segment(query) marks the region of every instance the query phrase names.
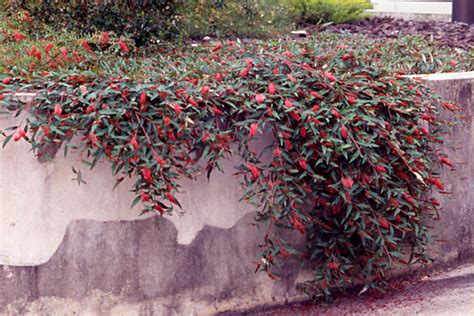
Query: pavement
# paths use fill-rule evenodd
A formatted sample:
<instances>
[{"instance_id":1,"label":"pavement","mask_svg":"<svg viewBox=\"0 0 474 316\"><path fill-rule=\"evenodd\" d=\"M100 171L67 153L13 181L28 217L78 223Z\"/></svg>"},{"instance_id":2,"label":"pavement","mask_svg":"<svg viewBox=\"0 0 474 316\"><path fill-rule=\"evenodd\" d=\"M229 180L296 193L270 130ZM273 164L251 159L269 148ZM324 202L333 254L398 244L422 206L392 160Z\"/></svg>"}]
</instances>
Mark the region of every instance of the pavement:
<instances>
[{"instance_id":1,"label":"pavement","mask_svg":"<svg viewBox=\"0 0 474 316\"><path fill-rule=\"evenodd\" d=\"M455 316L460 315L474 315L474 261L447 270L425 273L402 280L392 280L389 284L389 289L385 293L377 295L367 292L359 296L352 295L336 298L333 304L324 306L323 304L312 305L306 304L298 304L246 315L275 315L279 316L288 315L381 315L424 315L428 316L439 315Z\"/></svg>"}]
</instances>

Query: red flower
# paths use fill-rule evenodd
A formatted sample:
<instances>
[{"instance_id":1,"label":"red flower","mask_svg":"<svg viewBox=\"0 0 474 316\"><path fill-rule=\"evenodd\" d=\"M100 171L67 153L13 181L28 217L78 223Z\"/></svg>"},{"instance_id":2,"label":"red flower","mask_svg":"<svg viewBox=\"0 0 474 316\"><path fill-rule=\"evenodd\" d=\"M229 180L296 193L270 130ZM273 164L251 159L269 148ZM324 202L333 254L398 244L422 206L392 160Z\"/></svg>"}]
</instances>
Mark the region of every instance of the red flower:
<instances>
[{"instance_id":1,"label":"red flower","mask_svg":"<svg viewBox=\"0 0 474 316\"><path fill-rule=\"evenodd\" d=\"M307 134L307 130L303 127L300 129L300 135L304 138L305 138Z\"/></svg>"},{"instance_id":2,"label":"red flower","mask_svg":"<svg viewBox=\"0 0 474 316\"><path fill-rule=\"evenodd\" d=\"M190 104L194 107L198 107L198 103L191 98L188 99L190 100L188 100Z\"/></svg>"},{"instance_id":3,"label":"red flower","mask_svg":"<svg viewBox=\"0 0 474 316\"><path fill-rule=\"evenodd\" d=\"M215 114L218 115L222 115L223 113L221 110L216 107L213 107L212 109Z\"/></svg>"},{"instance_id":4,"label":"red flower","mask_svg":"<svg viewBox=\"0 0 474 316\"><path fill-rule=\"evenodd\" d=\"M292 58L293 56L291 52L287 51L285 51L284 54L287 58Z\"/></svg>"},{"instance_id":5,"label":"red flower","mask_svg":"<svg viewBox=\"0 0 474 316\"><path fill-rule=\"evenodd\" d=\"M301 118L298 112L296 111L292 111L288 114L296 121L300 121L301 119Z\"/></svg>"},{"instance_id":6,"label":"red flower","mask_svg":"<svg viewBox=\"0 0 474 316\"><path fill-rule=\"evenodd\" d=\"M4 84L8 84L12 82L12 78L6 78L2 80L3 85Z\"/></svg>"},{"instance_id":7,"label":"red flower","mask_svg":"<svg viewBox=\"0 0 474 316\"><path fill-rule=\"evenodd\" d=\"M299 166L303 169L306 170L307 168L307 161L303 159L299 159L298 162Z\"/></svg>"},{"instance_id":8,"label":"red flower","mask_svg":"<svg viewBox=\"0 0 474 316\"><path fill-rule=\"evenodd\" d=\"M266 98L265 95L261 94L257 94L256 97L257 104L258 103L260 104L264 102Z\"/></svg>"},{"instance_id":9,"label":"red flower","mask_svg":"<svg viewBox=\"0 0 474 316\"><path fill-rule=\"evenodd\" d=\"M164 210L160 205L156 204L153 206L153 209L156 209L154 210L160 213L160 215L163 215L164 214Z\"/></svg>"},{"instance_id":10,"label":"red flower","mask_svg":"<svg viewBox=\"0 0 474 316\"><path fill-rule=\"evenodd\" d=\"M376 165L374 169L379 172L386 173L387 171L385 167L378 165Z\"/></svg>"},{"instance_id":11,"label":"red flower","mask_svg":"<svg viewBox=\"0 0 474 316\"><path fill-rule=\"evenodd\" d=\"M428 179L428 183L429 182L433 184L440 190L444 190L444 186L442 182L441 183L440 179L436 178L432 178Z\"/></svg>"},{"instance_id":12,"label":"red flower","mask_svg":"<svg viewBox=\"0 0 474 316\"><path fill-rule=\"evenodd\" d=\"M13 36L15 41L18 42L20 42L26 39L26 36L23 34L19 33L15 33Z\"/></svg>"},{"instance_id":13,"label":"red flower","mask_svg":"<svg viewBox=\"0 0 474 316\"><path fill-rule=\"evenodd\" d=\"M420 115L420 118L429 122L434 122L435 120L434 116L431 115L426 113L424 113Z\"/></svg>"},{"instance_id":14,"label":"red flower","mask_svg":"<svg viewBox=\"0 0 474 316\"><path fill-rule=\"evenodd\" d=\"M336 80L336 79L333 73L329 72L328 73L324 73L324 77L328 79L332 82L335 82Z\"/></svg>"},{"instance_id":15,"label":"red flower","mask_svg":"<svg viewBox=\"0 0 474 316\"><path fill-rule=\"evenodd\" d=\"M252 123L250 126L250 128L249 139L253 137L254 137L257 132L258 128L258 123Z\"/></svg>"},{"instance_id":16,"label":"red flower","mask_svg":"<svg viewBox=\"0 0 474 316\"><path fill-rule=\"evenodd\" d=\"M46 54L47 55L48 55L50 51L54 46L52 43L48 43L45 47L44 50Z\"/></svg>"},{"instance_id":17,"label":"red flower","mask_svg":"<svg viewBox=\"0 0 474 316\"><path fill-rule=\"evenodd\" d=\"M344 126L342 126L341 131L341 137L342 135L343 139L347 139L348 135L347 132L347 128Z\"/></svg>"},{"instance_id":18,"label":"red flower","mask_svg":"<svg viewBox=\"0 0 474 316\"><path fill-rule=\"evenodd\" d=\"M387 229L391 228L390 227L389 223L385 217L381 217L379 221L380 224L382 228Z\"/></svg>"},{"instance_id":19,"label":"red flower","mask_svg":"<svg viewBox=\"0 0 474 316\"><path fill-rule=\"evenodd\" d=\"M247 168L251 174L251 178L249 179L253 182L254 182L259 178L260 174L260 172L258 168L255 165L249 164L248 163Z\"/></svg>"},{"instance_id":20,"label":"red flower","mask_svg":"<svg viewBox=\"0 0 474 316\"><path fill-rule=\"evenodd\" d=\"M249 70L245 69L241 71L240 71L239 75L241 76L239 77L246 77L248 75L248 71Z\"/></svg>"},{"instance_id":21,"label":"red flower","mask_svg":"<svg viewBox=\"0 0 474 316\"><path fill-rule=\"evenodd\" d=\"M121 40L119 40L118 43L119 46L122 51L126 54L130 53L129 52L129 49L125 43Z\"/></svg>"},{"instance_id":22,"label":"red flower","mask_svg":"<svg viewBox=\"0 0 474 316\"><path fill-rule=\"evenodd\" d=\"M101 33L104 39L103 38L103 42L107 43L110 42L110 38L107 32L103 32Z\"/></svg>"},{"instance_id":23,"label":"red flower","mask_svg":"<svg viewBox=\"0 0 474 316\"><path fill-rule=\"evenodd\" d=\"M179 205L178 201L176 199L171 193L167 192L168 193L165 193L166 198L172 203L174 204Z\"/></svg>"},{"instance_id":24,"label":"red flower","mask_svg":"<svg viewBox=\"0 0 474 316\"><path fill-rule=\"evenodd\" d=\"M142 172L143 177L147 183L151 183L152 181L152 172L150 168L146 167L145 167L141 169L141 174Z\"/></svg>"},{"instance_id":25,"label":"red flower","mask_svg":"<svg viewBox=\"0 0 474 316\"><path fill-rule=\"evenodd\" d=\"M140 194L141 198L143 202L149 202L150 200L150 199L149 195L143 192L141 193Z\"/></svg>"},{"instance_id":26,"label":"red flower","mask_svg":"<svg viewBox=\"0 0 474 316\"><path fill-rule=\"evenodd\" d=\"M82 41L82 45L84 49L88 52L92 54L93 52L91 48L87 42L86 41Z\"/></svg>"},{"instance_id":27,"label":"red flower","mask_svg":"<svg viewBox=\"0 0 474 316\"><path fill-rule=\"evenodd\" d=\"M331 270L338 270L340 266L340 263L334 262L336 261L332 261L328 264L328 268Z\"/></svg>"},{"instance_id":28,"label":"red flower","mask_svg":"<svg viewBox=\"0 0 474 316\"><path fill-rule=\"evenodd\" d=\"M281 158L281 150L277 147L275 147L275 149L273 151L274 156L277 158Z\"/></svg>"},{"instance_id":29,"label":"red flower","mask_svg":"<svg viewBox=\"0 0 474 316\"><path fill-rule=\"evenodd\" d=\"M286 104L284 105L288 108L291 108L293 105L291 100L290 99L286 99L284 103Z\"/></svg>"},{"instance_id":30,"label":"red flower","mask_svg":"<svg viewBox=\"0 0 474 316\"><path fill-rule=\"evenodd\" d=\"M170 124L171 120L169 117L165 117L164 120L164 125L167 126Z\"/></svg>"},{"instance_id":31,"label":"red flower","mask_svg":"<svg viewBox=\"0 0 474 316\"><path fill-rule=\"evenodd\" d=\"M446 157L441 157L440 159L441 163L442 163L452 168L454 168L455 167L453 163L449 161Z\"/></svg>"},{"instance_id":32,"label":"red flower","mask_svg":"<svg viewBox=\"0 0 474 316\"><path fill-rule=\"evenodd\" d=\"M57 116L61 115L62 113L62 109L60 105L58 104L57 103L54 107L54 109L53 114Z\"/></svg>"},{"instance_id":33,"label":"red flower","mask_svg":"<svg viewBox=\"0 0 474 316\"><path fill-rule=\"evenodd\" d=\"M352 105L356 104L356 99L354 95L349 95L348 97L348 101L350 105Z\"/></svg>"},{"instance_id":34,"label":"red flower","mask_svg":"<svg viewBox=\"0 0 474 316\"><path fill-rule=\"evenodd\" d=\"M67 55L67 51L65 47L61 47L60 50L61 53L64 58L66 59L68 58Z\"/></svg>"},{"instance_id":35,"label":"red flower","mask_svg":"<svg viewBox=\"0 0 474 316\"><path fill-rule=\"evenodd\" d=\"M145 104L147 100L147 95L145 91L143 91L140 96L140 108L142 108Z\"/></svg>"},{"instance_id":36,"label":"red flower","mask_svg":"<svg viewBox=\"0 0 474 316\"><path fill-rule=\"evenodd\" d=\"M389 201L393 206L398 207L400 206L400 203L396 200L394 198L390 198Z\"/></svg>"},{"instance_id":37,"label":"red flower","mask_svg":"<svg viewBox=\"0 0 474 316\"><path fill-rule=\"evenodd\" d=\"M86 109L86 114L89 114L95 111L95 110L94 106L88 106Z\"/></svg>"},{"instance_id":38,"label":"red flower","mask_svg":"<svg viewBox=\"0 0 474 316\"><path fill-rule=\"evenodd\" d=\"M19 129L15 135L13 136L13 140L16 142L23 138L26 138L26 133L23 129Z\"/></svg>"},{"instance_id":39,"label":"red flower","mask_svg":"<svg viewBox=\"0 0 474 316\"><path fill-rule=\"evenodd\" d=\"M343 188L344 187L350 189L351 189L354 183L354 180L349 177L343 177L341 181L342 181Z\"/></svg>"},{"instance_id":40,"label":"red flower","mask_svg":"<svg viewBox=\"0 0 474 316\"><path fill-rule=\"evenodd\" d=\"M178 104L174 104L173 107L173 109L178 116L181 114L182 110L181 106Z\"/></svg>"},{"instance_id":41,"label":"red flower","mask_svg":"<svg viewBox=\"0 0 474 316\"><path fill-rule=\"evenodd\" d=\"M323 97L318 93L314 91L310 91L309 94L317 99L323 99Z\"/></svg>"},{"instance_id":42,"label":"red flower","mask_svg":"<svg viewBox=\"0 0 474 316\"><path fill-rule=\"evenodd\" d=\"M402 195L407 202L412 205L415 205L415 202L414 201L409 194L406 193L402 194Z\"/></svg>"},{"instance_id":43,"label":"red flower","mask_svg":"<svg viewBox=\"0 0 474 316\"><path fill-rule=\"evenodd\" d=\"M206 95L210 90L209 86L204 86L201 91L201 93L202 95Z\"/></svg>"},{"instance_id":44,"label":"red flower","mask_svg":"<svg viewBox=\"0 0 474 316\"><path fill-rule=\"evenodd\" d=\"M305 229L303 225L300 221L296 215L292 215L294 216L290 219L295 228L303 235L305 234Z\"/></svg>"},{"instance_id":45,"label":"red flower","mask_svg":"<svg viewBox=\"0 0 474 316\"><path fill-rule=\"evenodd\" d=\"M135 136L133 136L130 141L130 144L136 152L137 148L138 150L138 143Z\"/></svg>"},{"instance_id":46,"label":"red flower","mask_svg":"<svg viewBox=\"0 0 474 316\"><path fill-rule=\"evenodd\" d=\"M276 88L274 83L270 82L268 85L268 92L270 95L274 95L276 92Z\"/></svg>"},{"instance_id":47,"label":"red flower","mask_svg":"<svg viewBox=\"0 0 474 316\"><path fill-rule=\"evenodd\" d=\"M96 144L98 140L97 136L91 133L89 133L88 137L91 143L91 144L95 145Z\"/></svg>"},{"instance_id":48,"label":"red flower","mask_svg":"<svg viewBox=\"0 0 474 316\"><path fill-rule=\"evenodd\" d=\"M341 115L336 109L332 108L331 111L334 117L337 119L341 117Z\"/></svg>"}]
</instances>

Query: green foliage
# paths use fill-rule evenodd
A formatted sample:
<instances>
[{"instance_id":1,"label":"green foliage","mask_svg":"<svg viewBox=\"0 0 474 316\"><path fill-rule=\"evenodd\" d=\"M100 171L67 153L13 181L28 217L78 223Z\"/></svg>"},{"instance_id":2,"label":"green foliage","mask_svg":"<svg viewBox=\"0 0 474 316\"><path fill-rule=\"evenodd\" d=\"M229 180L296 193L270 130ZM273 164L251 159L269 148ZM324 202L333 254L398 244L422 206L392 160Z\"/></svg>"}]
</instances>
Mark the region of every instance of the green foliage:
<instances>
[{"instance_id":1,"label":"green foliage","mask_svg":"<svg viewBox=\"0 0 474 316\"><path fill-rule=\"evenodd\" d=\"M30 31L43 32L44 28L65 29L81 35L87 35L100 31L114 32L118 37L126 35L132 38L137 46L142 46L158 40L164 40L190 38L201 38L208 35L221 37L236 36L261 37L288 31L293 23L288 8L277 1L267 0L223 0L219 1L211 0L191 0L187 1L165 0L143 1L90 1L80 2L60 1L41 1L21 0L10 6L8 12L14 14L20 9L29 12L32 21Z\"/></svg>"},{"instance_id":2,"label":"green foliage","mask_svg":"<svg viewBox=\"0 0 474 316\"><path fill-rule=\"evenodd\" d=\"M310 23L327 22L342 23L360 20L368 16L364 12L365 9L369 9L372 7L369 0L287 0L288 6L293 7L301 23Z\"/></svg>"},{"instance_id":3,"label":"green foliage","mask_svg":"<svg viewBox=\"0 0 474 316\"><path fill-rule=\"evenodd\" d=\"M14 14L20 9L28 12L33 26L30 30L36 33L41 32L44 28L49 26L58 31L67 30L84 35L100 31L109 31L121 36L126 34L134 40L137 46L141 46L158 39L174 39L179 34L175 25L176 11L178 4L175 0L165 0L135 1L131 0L121 1L42 1L20 0L10 5L8 11Z\"/></svg>"},{"instance_id":4,"label":"green foliage","mask_svg":"<svg viewBox=\"0 0 474 316\"><path fill-rule=\"evenodd\" d=\"M64 75L71 71L81 72L86 71L92 72L96 75L126 76L137 80L141 80L149 75L149 69L155 67L155 63L160 59L160 51L156 46L141 48L136 48L132 40L121 38L130 51L126 55L118 44L119 38L113 33L94 33L87 35L82 35L71 32L58 32L51 29L43 29L40 35L31 31L34 27L34 23L24 11L20 11L9 18L0 20L0 70L14 77L29 78L42 72L59 77ZM342 43L350 49L361 49L367 52L374 49L380 66L391 71L403 70L409 73L425 73L459 71L469 71L474 69L473 51L466 52L448 48L441 48L428 40L416 37L404 37L386 40L368 39L360 35L342 35L326 33L321 33L309 41L318 41L318 46L321 54L332 54L335 48ZM99 53L95 59L91 59L85 46L88 42L92 51ZM268 42L250 42L256 45L277 45L278 42L270 41ZM62 55L61 48L64 48L67 58ZM162 49L170 50L165 44Z\"/></svg>"},{"instance_id":5,"label":"green foliage","mask_svg":"<svg viewBox=\"0 0 474 316\"><path fill-rule=\"evenodd\" d=\"M172 213L180 204L176 197L179 180L218 170L222 159L232 156L241 157L237 173L245 193L243 198L258 209L257 221L267 226L268 232L262 243L258 270L266 271L273 278L278 277L280 263L290 256L300 257L314 273L314 280L300 286L312 296L331 295L330 288L345 288L357 280L371 286L384 278L385 273L397 263L425 262L429 259L424 252L430 236L425 221L437 214L439 202L430 198L432 188L444 189L436 170L439 163L453 166L434 146L439 143L443 125L437 118L439 109L433 95L422 85L403 76L407 71L400 67L408 63L401 54L408 45L392 42L394 49L390 50L387 42L371 42L341 37L326 40L259 42L222 42L190 48L158 48L151 59L136 60L122 41L101 37L94 43L95 51L84 46L77 60L61 52L54 59L69 61L63 68L49 71L11 69L9 75L2 78L1 107L12 112L25 110L25 105L11 101L11 93L34 90L38 93L28 106L29 118L13 132L3 131L5 142L27 140L37 156L45 156L46 149L61 143L65 153L71 150L84 150L87 165L92 168L102 159L109 161L119 184L126 176L136 179L132 189L138 195L133 205L141 203L144 213L163 215ZM305 241L303 249L293 249L290 231L301 235ZM265 132L270 134L266 147L255 148L250 145ZM414 60L421 64L430 62L413 52ZM92 65L101 65L100 72L90 71ZM453 104L441 103L447 109L453 109ZM35 61L43 64L47 57Z\"/></svg>"}]
</instances>

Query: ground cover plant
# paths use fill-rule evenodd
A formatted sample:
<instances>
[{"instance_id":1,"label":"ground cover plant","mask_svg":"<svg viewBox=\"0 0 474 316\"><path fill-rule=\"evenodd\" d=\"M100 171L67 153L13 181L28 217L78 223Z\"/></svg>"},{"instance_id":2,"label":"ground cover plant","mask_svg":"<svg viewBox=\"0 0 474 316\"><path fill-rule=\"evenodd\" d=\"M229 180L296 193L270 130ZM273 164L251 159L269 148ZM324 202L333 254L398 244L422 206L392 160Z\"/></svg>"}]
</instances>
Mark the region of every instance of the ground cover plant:
<instances>
[{"instance_id":1,"label":"ground cover plant","mask_svg":"<svg viewBox=\"0 0 474 316\"><path fill-rule=\"evenodd\" d=\"M51 34L46 37L36 37L26 32L21 23L2 26L1 88L0 107L8 113L29 112L29 117L18 126L2 131L5 145L12 141L28 141L38 157L52 159L61 145L64 152L79 150L87 156L85 163L92 168L101 160L109 161L118 184L126 177L137 179L132 188L137 196L133 204L142 206L143 212L162 216L173 214L180 204L176 197L180 178L194 178L205 172L212 182L212 172L218 172L222 160L232 156L241 158L236 173L243 187L243 199L254 205L257 211L256 221L268 232L262 242L257 269L265 271L273 278L278 278L280 263L292 256L298 257L314 272L312 281L300 286L312 296L330 296L331 289L348 287L358 280L370 287L384 279L385 272L398 263L405 264L430 260L423 251L430 240L426 219L436 216L440 202L429 197L432 189L445 190L436 171L441 164L450 169L454 164L434 147L440 143L444 124L437 118L440 110L455 110L455 104L438 101L422 84L403 75L416 73L473 69L464 52L438 47L425 39L413 37L379 41L362 37L322 34L308 40L226 41L179 47L165 45L143 49L134 48L132 41L104 32L85 37ZM36 91L33 102L26 105L12 100L12 93ZM264 133L270 134L265 148L255 149L251 144ZM304 241L302 248L293 246L294 235L287 231L299 234Z\"/></svg>"}]
</instances>

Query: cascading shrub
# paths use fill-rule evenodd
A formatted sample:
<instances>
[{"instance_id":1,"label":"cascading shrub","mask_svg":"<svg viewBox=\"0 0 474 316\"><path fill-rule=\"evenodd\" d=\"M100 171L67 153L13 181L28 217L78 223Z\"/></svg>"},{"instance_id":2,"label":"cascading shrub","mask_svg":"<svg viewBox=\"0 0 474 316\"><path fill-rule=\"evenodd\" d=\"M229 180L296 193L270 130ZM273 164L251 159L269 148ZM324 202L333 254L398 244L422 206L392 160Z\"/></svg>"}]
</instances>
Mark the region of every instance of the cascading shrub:
<instances>
[{"instance_id":1,"label":"cascading shrub","mask_svg":"<svg viewBox=\"0 0 474 316\"><path fill-rule=\"evenodd\" d=\"M398 263L405 264L430 260L424 252L430 239L426 219L436 216L440 203L429 196L432 189L445 190L436 171L438 164L454 166L434 145L440 143L443 124L438 118L438 107L453 110L451 103L437 103L431 93L420 83L404 77L404 72L385 68L379 49L362 46L350 47L341 43L333 53L323 49L318 41L254 42L246 44L228 42L185 49L161 49L156 58L144 67L146 71L132 81L124 71L131 63L125 43L112 43L110 49L121 51L111 63L121 69L109 74L73 70L60 76L52 72L24 77L3 77L0 106L11 112L28 110L31 114L23 124L2 132L5 144L11 141L27 140L38 157L52 155L51 148L83 151L91 168L100 160L108 160L119 184L126 176L136 179L132 189L136 196L133 206L141 202L143 212L164 216L180 205L176 196L181 178L194 178L203 172L210 176L224 158L234 156L241 158L237 173L244 189L243 199L256 206L256 220L265 225L267 232L262 244L257 269L265 271L273 278L277 279L280 263L290 256L299 257L314 273L314 279L300 286L312 296L323 294L330 298L331 288L344 288L358 281L370 286L384 278L384 273ZM85 45L77 64L106 63L110 56L104 53L91 51ZM34 90L38 95L26 106L12 101L11 93ZM267 146L257 149L249 145L265 131L272 136ZM293 235L292 231L304 239L304 245L292 246Z\"/></svg>"}]
</instances>

